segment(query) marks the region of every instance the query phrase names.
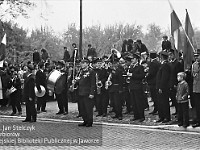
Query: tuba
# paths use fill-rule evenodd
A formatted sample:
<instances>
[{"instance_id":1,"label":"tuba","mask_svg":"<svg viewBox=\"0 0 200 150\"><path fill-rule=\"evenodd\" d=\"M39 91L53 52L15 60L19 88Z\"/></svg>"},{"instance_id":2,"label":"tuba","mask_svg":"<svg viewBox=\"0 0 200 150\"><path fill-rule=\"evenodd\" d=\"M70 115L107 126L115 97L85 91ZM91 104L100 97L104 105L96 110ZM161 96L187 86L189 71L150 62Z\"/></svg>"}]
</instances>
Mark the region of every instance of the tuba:
<instances>
[{"instance_id":1,"label":"tuba","mask_svg":"<svg viewBox=\"0 0 200 150\"><path fill-rule=\"evenodd\" d=\"M96 82L97 90L97 94L101 94L101 89L103 86L102 82L100 81L97 73L96 74Z\"/></svg>"}]
</instances>

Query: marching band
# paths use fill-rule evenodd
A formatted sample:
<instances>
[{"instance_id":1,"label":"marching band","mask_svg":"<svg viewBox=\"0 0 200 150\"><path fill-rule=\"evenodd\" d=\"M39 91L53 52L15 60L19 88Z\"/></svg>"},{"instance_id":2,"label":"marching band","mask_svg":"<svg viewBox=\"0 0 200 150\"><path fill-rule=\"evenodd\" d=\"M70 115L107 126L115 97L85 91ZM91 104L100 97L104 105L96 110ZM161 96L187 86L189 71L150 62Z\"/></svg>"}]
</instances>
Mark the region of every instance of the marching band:
<instances>
[{"instance_id":1,"label":"marching band","mask_svg":"<svg viewBox=\"0 0 200 150\"><path fill-rule=\"evenodd\" d=\"M170 98L178 113L176 99L177 73L183 72L183 66L179 60L174 58L174 50L162 51L158 54L153 51L147 53L147 57L142 57L140 52L144 52L141 49L141 41L137 41L140 43L140 51L135 51L131 48L130 51L124 50L122 55L117 49L111 49L111 54L109 57L95 58L92 61L87 58L84 58L78 61L76 44L73 43L75 49L73 53L73 57L67 61L60 60L52 65L48 61L44 62L34 59L35 66L31 63L27 64L27 69L17 68L13 66L7 68L5 67L1 68L1 78L5 72L10 76L8 80L8 86L4 85L4 89L10 89L3 92L10 91L9 96L13 111L11 115L16 114L16 107L20 115L21 113L21 107L19 103L26 102L26 108L27 114L25 121L36 121L37 113L44 112L46 111L46 102L48 98L52 97L57 100L59 110L58 114L68 115L68 100L77 101L78 103L79 116L83 117L83 123L78 125L81 126L91 127L93 123L93 109L95 105L97 116L105 117L108 115L107 108L111 106L111 112L115 112L115 115L111 117L121 120L123 119L123 107L126 106L126 110L125 114L131 114L133 111L133 117L129 120L143 122L145 119L145 115L144 111L149 107L146 93L150 93L150 97L154 104L154 109L150 114L154 115L158 113L159 119L156 121L165 123L171 121L170 106L169 100ZM192 74L194 79L199 78L200 73L199 62L195 61L192 67ZM35 108L35 99L37 99L37 108ZM16 89L10 92L11 87ZM42 92L46 92L41 96ZM144 51L146 52L146 46Z\"/></svg>"}]
</instances>

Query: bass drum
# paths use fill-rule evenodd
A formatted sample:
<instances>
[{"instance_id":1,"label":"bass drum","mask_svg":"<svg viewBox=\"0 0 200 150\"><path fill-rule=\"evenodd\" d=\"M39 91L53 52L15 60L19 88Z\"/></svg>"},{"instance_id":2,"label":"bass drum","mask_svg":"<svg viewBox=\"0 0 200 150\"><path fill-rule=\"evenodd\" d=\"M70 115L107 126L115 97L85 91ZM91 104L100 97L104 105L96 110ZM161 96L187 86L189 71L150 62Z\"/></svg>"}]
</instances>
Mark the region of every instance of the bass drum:
<instances>
[{"instance_id":1,"label":"bass drum","mask_svg":"<svg viewBox=\"0 0 200 150\"><path fill-rule=\"evenodd\" d=\"M66 74L62 73L61 72L57 70L52 70L54 71L51 71L49 75L47 77L47 88L53 92L57 94L61 94L61 92L65 89L66 81Z\"/></svg>"}]
</instances>

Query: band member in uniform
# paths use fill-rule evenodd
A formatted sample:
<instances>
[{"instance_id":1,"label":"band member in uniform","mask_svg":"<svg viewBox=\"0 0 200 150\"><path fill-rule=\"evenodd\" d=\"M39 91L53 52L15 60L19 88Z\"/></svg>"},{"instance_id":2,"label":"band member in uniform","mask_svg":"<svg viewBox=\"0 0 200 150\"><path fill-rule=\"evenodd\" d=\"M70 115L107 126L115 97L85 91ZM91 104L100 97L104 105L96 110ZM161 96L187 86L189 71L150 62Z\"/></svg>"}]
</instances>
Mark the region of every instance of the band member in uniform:
<instances>
[{"instance_id":1,"label":"band member in uniform","mask_svg":"<svg viewBox=\"0 0 200 150\"><path fill-rule=\"evenodd\" d=\"M98 59L94 60L94 63L96 63L96 68L94 69L95 73L96 81L96 91L95 95L97 111L98 112L97 117L100 116L101 116L105 117L107 114L107 104L108 104L107 100L105 96L105 82L107 79L107 71L103 68L102 67L102 60L100 58L96 58Z\"/></svg>"},{"instance_id":2,"label":"band member in uniform","mask_svg":"<svg viewBox=\"0 0 200 150\"><path fill-rule=\"evenodd\" d=\"M13 88L15 89L13 93L10 94L10 97L12 109L13 113L12 111L11 115L15 115L16 113L16 107L18 111L18 115L21 115L22 114L22 110L20 102L21 98L20 100L21 96L21 81L17 74L17 67L16 69L13 65L10 69L11 73L11 78L8 84L8 88L11 89L9 88Z\"/></svg>"},{"instance_id":3,"label":"band member in uniform","mask_svg":"<svg viewBox=\"0 0 200 150\"><path fill-rule=\"evenodd\" d=\"M158 91L158 111L159 119L156 121L159 122L166 123L170 121L171 119L170 113L169 96L169 89L170 71L170 66L168 60L168 53L165 51L161 51L160 53L161 61L161 65L158 71L156 78L156 87Z\"/></svg>"},{"instance_id":4,"label":"band member in uniform","mask_svg":"<svg viewBox=\"0 0 200 150\"><path fill-rule=\"evenodd\" d=\"M35 85L35 78L33 74L34 70L34 68L33 67L29 65L28 68L28 73L29 73L27 77L24 82L24 91L23 95L26 103L26 119L22 122L36 122L37 112L36 114L35 101L35 93L34 89Z\"/></svg>"},{"instance_id":5,"label":"band member in uniform","mask_svg":"<svg viewBox=\"0 0 200 150\"><path fill-rule=\"evenodd\" d=\"M149 66L149 70L146 76L147 82L149 86L150 90L151 98L154 103L154 107L153 111L148 114L153 114L153 115L157 113L158 111L158 102L157 98L156 83L156 76L160 66L160 62L157 61L157 53L153 51L151 52L150 53L150 59L151 59L148 65Z\"/></svg>"},{"instance_id":6,"label":"band member in uniform","mask_svg":"<svg viewBox=\"0 0 200 150\"><path fill-rule=\"evenodd\" d=\"M140 54L139 53L135 53L134 55L133 53L133 58L131 60L131 67L130 72L127 73L128 76L130 76L130 82L129 86L131 98L132 106L133 108L134 118L131 119L131 121L139 120L137 121L142 122L145 120L144 112L145 107L145 99L144 94L142 81L145 77L145 74L143 66L142 67L139 63L140 58Z\"/></svg>"},{"instance_id":7,"label":"band member in uniform","mask_svg":"<svg viewBox=\"0 0 200 150\"><path fill-rule=\"evenodd\" d=\"M81 126L92 127L93 121L93 116L94 98L96 84L95 81L95 73L93 70L89 69L89 63L88 59L85 58L81 60L81 68L80 77L81 78L77 79L78 85L78 92L80 104L80 112L84 122L78 125L79 126ZM74 80L73 82L75 82Z\"/></svg>"},{"instance_id":8,"label":"band member in uniform","mask_svg":"<svg viewBox=\"0 0 200 150\"><path fill-rule=\"evenodd\" d=\"M44 71L44 63L42 62L41 61L38 65L39 69L36 73L35 79L36 87L39 93L43 92L41 91L41 87L39 86L43 86L45 89L47 91L46 82L46 75ZM42 97L37 97L37 112L39 113L40 111L45 112L46 112L45 107L46 109L47 92L46 92L44 96Z\"/></svg>"},{"instance_id":9,"label":"band member in uniform","mask_svg":"<svg viewBox=\"0 0 200 150\"><path fill-rule=\"evenodd\" d=\"M197 53L194 55L197 55L197 59L196 60L193 64L192 67L193 83L193 95L194 103L196 104L194 104L196 112L196 119L193 125L191 126L195 127L199 127L200 125L200 49L197 49Z\"/></svg>"},{"instance_id":10,"label":"band member in uniform","mask_svg":"<svg viewBox=\"0 0 200 150\"><path fill-rule=\"evenodd\" d=\"M57 102L58 104L59 112L55 114L58 114L56 115L63 114L65 115L68 114L68 98L67 93L68 89L67 80L68 75L66 70L65 69L65 64L64 60L62 60L58 61L57 71L58 70L62 73L66 74L66 83L65 83L63 91L62 90L60 94L55 93Z\"/></svg>"},{"instance_id":11,"label":"band member in uniform","mask_svg":"<svg viewBox=\"0 0 200 150\"><path fill-rule=\"evenodd\" d=\"M123 70L117 66L120 64L118 63L119 59L117 58L118 59L114 59L114 61L112 63L111 71L106 82L105 83L105 88L108 89L109 87L109 94L111 102L113 102L113 109L115 113L115 116L111 117L114 118L119 118L117 119L122 120L122 100L120 96L122 92L123 79L122 74Z\"/></svg>"}]
</instances>

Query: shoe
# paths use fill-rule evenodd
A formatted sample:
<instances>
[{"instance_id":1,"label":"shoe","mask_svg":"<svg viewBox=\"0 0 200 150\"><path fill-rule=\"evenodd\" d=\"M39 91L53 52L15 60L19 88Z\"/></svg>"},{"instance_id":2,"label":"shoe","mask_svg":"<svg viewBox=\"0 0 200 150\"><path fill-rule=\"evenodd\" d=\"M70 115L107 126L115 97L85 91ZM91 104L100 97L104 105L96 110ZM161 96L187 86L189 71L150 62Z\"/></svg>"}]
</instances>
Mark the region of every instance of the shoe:
<instances>
[{"instance_id":1,"label":"shoe","mask_svg":"<svg viewBox=\"0 0 200 150\"><path fill-rule=\"evenodd\" d=\"M82 116L79 114L75 117L78 118Z\"/></svg>"},{"instance_id":2,"label":"shoe","mask_svg":"<svg viewBox=\"0 0 200 150\"><path fill-rule=\"evenodd\" d=\"M200 123L196 123L192 125L193 128L198 127L200 126Z\"/></svg>"},{"instance_id":3,"label":"shoe","mask_svg":"<svg viewBox=\"0 0 200 150\"><path fill-rule=\"evenodd\" d=\"M159 112L155 111L153 111L148 114L152 115L155 115Z\"/></svg>"},{"instance_id":4,"label":"shoe","mask_svg":"<svg viewBox=\"0 0 200 150\"><path fill-rule=\"evenodd\" d=\"M29 122L36 122L36 120L32 120Z\"/></svg>"},{"instance_id":5,"label":"shoe","mask_svg":"<svg viewBox=\"0 0 200 150\"><path fill-rule=\"evenodd\" d=\"M41 112L38 110L37 113L38 114Z\"/></svg>"},{"instance_id":6,"label":"shoe","mask_svg":"<svg viewBox=\"0 0 200 150\"><path fill-rule=\"evenodd\" d=\"M138 120L138 122L142 122L146 119L144 118L142 118Z\"/></svg>"},{"instance_id":7,"label":"shoe","mask_svg":"<svg viewBox=\"0 0 200 150\"><path fill-rule=\"evenodd\" d=\"M12 112L10 115L13 116L17 113Z\"/></svg>"},{"instance_id":8,"label":"shoe","mask_svg":"<svg viewBox=\"0 0 200 150\"><path fill-rule=\"evenodd\" d=\"M42 112L48 112L46 110L42 110Z\"/></svg>"},{"instance_id":9,"label":"shoe","mask_svg":"<svg viewBox=\"0 0 200 150\"><path fill-rule=\"evenodd\" d=\"M84 122L79 124L77 125L79 126L86 126L86 123Z\"/></svg>"},{"instance_id":10,"label":"shoe","mask_svg":"<svg viewBox=\"0 0 200 150\"><path fill-rule=\"evenodd\" d=\"M122 120L122 117L118 117L119 120Z\"/></svg>"},{"instance_id":11,"label":"shoe","mask_svg":"<svg viewBox=\"0 0 200 150\"><path fill-rule=\"evenodd\" d=\"M18 115L22 115L22 112L18 112Z\"/></svg>"},{"instance_id":12,"label":"shoe","mask_svg":"<svg viewBox=\"0 0 200 150\"><path fill-rule=\"evenodd\" d=\"M175 116L176 114L177 116L177 112L171 114Z\"/></svg>"},{"instance_id":13,"label":"shoe","mask_svg":"<svg viewBox=\"0 0 200 150\"><path fill-rule=\"evenodd\" d=\"M88 124L86 124L86 127L92 127L92 123Z\"/></svg>"},{"instance_id":14,"label":"shoe","mask_svg":"<svg viewBox=\"0 0 200 150\"><path fill-rule=\"evenodd\" d=\"M178 123L179 128L181 126L183 126L183 123Z\"/></svg>"},{"instance_id":15,"label":"shoe","mask_svg":"<svg viewBox=\"0 0 200 150\"><path fill-rule=\"evenodd\" d=\"M130 121L135 121L140 119L137 118L134 118L130 119Z\"/></svg>"},{"instance_id":16,"label":"shoe","mask_svg":"<svg viewBox=\"0 0 200 150\"><path fill-rule=\"evenodd\" d=\"M183 128L186 128L190 125L183 125Z\"/></svg>"},{"instance_id":17,"label":"shoe","mask_svg":"<svg viewBox=\"0 0 200 150\"><path fill-rule=\"evenodd\" d=\"M113 119L118 118L118 116L114 115L116 116L112 116Z\"/></svg>"},{"instance_id":18,"label":"shoe","mask_svg":"<svg viewBox=\"0 0 200 150\"><path fill-rule=\"evenodd\" d=\"M56 112L56 115L63 114L65 112L60 112L60 110L57 114Z\"/></svg>"},{"instance_id":19,"label":"shoe","mask_svg":"<svg viewBox=\"0 0 200 150\"><path fill-rule=\"evenodd\" d=\"M123 114L129 114L130 112L131 111L127 111Z\"/></svg>"},{"instance_id":20,"label":"shoe","mask_svg":"<svg viewBox=\"0 0 200 150\"><path fill-rule=\"evenodd\" d=\"M106 117L108 115L104 113L102 116L102 117Z\"/></svg>"},{"instance_id":21,"label":"shoe","mask_svg":"<svg viewBox=\"0 0 200 150\"><path fill-rule=\"evenodd\" d=\"M161 122L163 123L167 123L171 120L169 119L165 119Z\"/></svg>"},{"instance_id":22,"label":"shoe","mask_svg":"<svg viewBox=\"0 0 200 150\"><path fill-rule=\"evenodd\" d=\"M97 114L96 117L102 116L102 114Z\"/></svg>"},{"instance_id":23,"label":"shoe","mask_svg":"<svg viewBox=\"0 0 200 150\"><path fill-rule=\"evenodd\" d=\"M69 112L65 112L64 114L63 112L63 115L67 115L68 113Z\"/></svg>"},{"instance_id":24,"label":"shoe","mask_svg":"<svg viewBox=\"0 0 200 150\"><path fill-rule=\"evenodd\" d=\"M144 111L149 111L149 107L144 109L146 110Z\"/></svg>"},{"instance_id":25,"label":"shoe","mask_svg":"<svg viewBox=\"0 0 200 150\"><path fill-rule=\"evenodd\" d=\"M161 118L157 120L156 123L157 123L161 122L165 119Z\"/></svg>"},{"instance_id":26,"label":"shoe","mask_svg":"<svg viewBox=\"0 0 200 150\"><path fill-rule=\"evenodd\" d=\"M26 119L21 122L31 122L31 120L26 120Z\"/></svg>"}]
</instances>

